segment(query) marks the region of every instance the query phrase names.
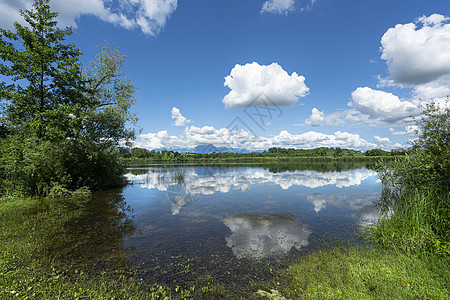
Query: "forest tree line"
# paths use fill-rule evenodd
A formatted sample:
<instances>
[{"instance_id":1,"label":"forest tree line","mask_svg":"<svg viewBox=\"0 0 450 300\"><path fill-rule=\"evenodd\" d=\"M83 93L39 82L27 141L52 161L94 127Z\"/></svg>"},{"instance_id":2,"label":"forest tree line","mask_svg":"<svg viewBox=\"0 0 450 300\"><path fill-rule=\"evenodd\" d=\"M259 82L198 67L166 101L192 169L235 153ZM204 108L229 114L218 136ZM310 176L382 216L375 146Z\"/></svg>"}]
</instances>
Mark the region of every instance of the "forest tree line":
<instances>
[{"instance_id":1,"label":"forest tree line","mask_svg":"<svg viewBox=\"0 0 450 300\"><path fill-rule=\"evenodd\" d=\"M262 158L303 158L301 157L341 158L387 157L404 156L411 150L399 149L395 149L388 151L380 149L373 149L365 151L361 151L350 149L346 149L338 147L321 147L313 149L301 149L272 147L261 152L242 153L226 152L200 153L180 152L170 150L150 150L138 147L131 148L121 147L120 154L123 158L133 160L140 159L144 160L165 161L170 161L174 160L178 161L218 159L229 159Z\"/></svg>"}]
</instances>

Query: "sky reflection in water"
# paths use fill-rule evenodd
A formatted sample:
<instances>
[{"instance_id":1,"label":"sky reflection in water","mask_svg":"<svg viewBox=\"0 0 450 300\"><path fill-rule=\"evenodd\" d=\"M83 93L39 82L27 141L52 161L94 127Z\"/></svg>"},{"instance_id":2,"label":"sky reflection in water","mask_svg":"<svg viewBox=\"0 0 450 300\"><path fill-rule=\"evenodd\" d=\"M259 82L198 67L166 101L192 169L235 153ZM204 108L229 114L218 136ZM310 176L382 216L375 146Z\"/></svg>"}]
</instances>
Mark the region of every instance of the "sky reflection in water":
<instances>
[{"instance_id":1,"label":"sky reflection in water","mask_svg":"<svg viewBox=\"0 0 450 300\"><path fill-rule=\"evenodd\" d=\"M225 253L230 250L238 259L247 258L259 260L266 257L280 257L292 251L317 247L318 243L349 239L348 228L358 224L362 225L372 222L378 216L373 207L381 188L374 171L363 168L353 170L322 172L310 170L303 170L275 173L266 168L245 166L224 168L209 166L171 167L150 166L146 167L130 169L126 177L135 183L124 190L124 195L134 211L135 225L140 232L129 238L129 243L138 249L142 254L154 251L157 244L166 249L179 249L176 244L203 245L207 252ZM182 251L200 253L193 248Z\"/></svg>"}]
</instances>

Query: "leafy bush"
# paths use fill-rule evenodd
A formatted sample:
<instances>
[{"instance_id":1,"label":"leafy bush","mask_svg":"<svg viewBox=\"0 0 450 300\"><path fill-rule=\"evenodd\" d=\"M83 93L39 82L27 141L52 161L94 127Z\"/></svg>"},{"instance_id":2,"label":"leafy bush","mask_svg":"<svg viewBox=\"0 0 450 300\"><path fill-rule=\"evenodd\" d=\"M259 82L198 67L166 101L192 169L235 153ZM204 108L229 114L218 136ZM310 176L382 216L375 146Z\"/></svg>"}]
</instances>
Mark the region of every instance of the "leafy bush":
<instances>
[{"instance_id":1,"label":"leafy bush","mask_svg":"<svg viewBox=\"0 0 450 300\"><path fill-rule=\"evenodd\" d=\"M413 190L426 190L431 188L448 191L450 186L450 104L447 100L446 104L439 107L434 103L427 104L424 108L422 116L417 122L418 128L418 137L413 142L413 148L404 159L398 159L388 164L383 164L379 166L380 177L386 188L394 189Z\"/></svg>"},{"instance_id":2,"label":"leafy bush","mask_svg":"<svg viewBox=\"0 0 450 300\"><path fill-rule=\"evenodd\" d=\"M68 141L58 142L43 141L35 137L24 137L12 136L8 138L0 140L1 145L0 152L0 173L2 180L0 188L4 193L13 191L29 195L70 195L72 191L83 187L93 189L120 185L125 182L121 175L124 173L124 166L116 150L102 150L95 147L86 147L74 144Z\"/></svg>"},{"instance_id":3,"label":"leafy bush","mask_svg":"<svg viewBox=\"0 0 450 300\"><path fill-rule=\"evenodd\" d=\"M389 163L385 163L378 166L379 176L383 184L383 191L379 204L382 209L390 212L390 217L381 220L376 227L371 228L372 237L381 245L401 249L408 252L425 252L430 251L444 255L450 254L450 167L450 107L447 102L444 106L438 107L434 102L424 106L423 115L417 122L419 128L418 137L413 143L413 149L404 158L395 160Z\"/></svg>"}]
</instances>

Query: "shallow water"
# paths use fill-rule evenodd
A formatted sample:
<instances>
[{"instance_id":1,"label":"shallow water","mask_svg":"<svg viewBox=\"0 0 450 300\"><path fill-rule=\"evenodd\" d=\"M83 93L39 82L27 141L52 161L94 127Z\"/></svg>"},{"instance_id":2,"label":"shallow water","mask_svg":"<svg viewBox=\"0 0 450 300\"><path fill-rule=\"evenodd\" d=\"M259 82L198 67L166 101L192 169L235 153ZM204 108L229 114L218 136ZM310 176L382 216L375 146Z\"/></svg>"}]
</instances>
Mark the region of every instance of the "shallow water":
<instances>
[{"instance_id":1,"label":"shallow water","mask_svg":"<svg viewBox=\"0 0 450 300\"><path fill-rule=\"evenodd\" d=\"M378 216L373 206L380 194L381 186L374 171L364 168L350 170L321 172L312 170L297 170L281 171L277 168L230 165L226 167L202 165L172 166L149 165L130 167L126 176L133 184L123 188L121 195L131 209L127 211L128 218L133 220L135 231L124 237L124 247L130 251L132 264L142 271L146 280L160 284L187 286L194 283L200 278L211 278L217 283L234 286L238 289L250 280L270 280L275 270L285 266L305 253L335 243L345 244L358 242L354 229L373 221Z\"/></svg>"}]
</instances>

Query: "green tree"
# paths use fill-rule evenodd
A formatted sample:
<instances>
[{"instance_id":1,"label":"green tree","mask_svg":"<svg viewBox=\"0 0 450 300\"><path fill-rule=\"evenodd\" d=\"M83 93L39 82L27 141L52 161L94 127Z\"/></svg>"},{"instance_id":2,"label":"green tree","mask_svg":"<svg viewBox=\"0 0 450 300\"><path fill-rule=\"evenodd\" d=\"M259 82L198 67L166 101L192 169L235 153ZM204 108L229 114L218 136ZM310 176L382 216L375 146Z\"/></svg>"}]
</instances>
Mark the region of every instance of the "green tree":
<instances>
[{"instance_id":1,"label":"green tree","mask_svg":"<svg viewBox=\"0 0 450 300\"><path fill-rule=\"evenodd\" d=\"M123 72L123 64L126 57L117 49L113 49L108 43L101 48L100 53L96 56L96 60L91 63L84 77L85 82L87 82L87 92L86 97L90 98L88 110L82 114L76 135L77 139L81 135L84 141L92 144L96 144L100 146L104 149L117 145L122 141L128 141L134 138L135 134L133 128L127 125L134 125L137 120L137 115L130 110L135 102L135 96L136 89L131 81Z\"/></svg>"},{"instance_id":2,"label":"green tree","mask_svg":"<svg viewBox=\"0 0 450 300\"><path fill-rule=\"evenodd\" d=\"M366 156L385 156L389 155L389 152L385 151L381 149L370 149L372 150L367 150L365 153Z\"/></svg>"},{"instance_id":3,"label":"green tree","mask_svg":"<svg viewBox=\"0 0 450 300\"><path fill-rule=\"evenodd\" d=\"M35 134L40 138L48 139L63 138L70 119L69 115L76 114L83 104L84 99L83 92L84 83L81 74L81 65L79 61L80 51L72 44L63 44L66 37L72 33L71 28L59 29L55 20L57 13L50 11L49 0L35 0L31 11L21 11L21 15L28 24L28 27L15 22L15 32L0 28L0 75L9 77L10 82L0 82L0 100L6 104L6 108L3 113L6 125L16 132Z\"/></svg>"},{"instance_id":4,"label":"green tree","mask_svg":"<svg viewBox=\"0 0 450 300\"><path fill-rule=\"evenodd\" d=\"M418 125L417 138L413 143L413 148L405 153L404 157L399 157L394 161L379 166L379 176L383 184L383 191L378 205L384 210L389 212L390 217L382 219L372 231L372 236L379 244L391 247L397 247L409 252L430 251L440 255L450 255L450 249L450 112L450 107L448 102L439 106L433 102L423 107L423 113L416 123Z\"/></svg>"},{"instance_id":5,"label":"green tree","mask_svg":"<svg viewBox=\"0 0 450 300\"><path fill-rule=\"evenodd\" d=\"M147 149L135 147L131 149L131 157L136 158L148 158L150 154L148 150Z\"/></svg>"},{"instance_id":6,"label":"green tree","mask_svg":"<svg viewBox=\"0 0 450 300\"><path fill-rule=\"evenodd\" d=\"M435 189L448 191L450 184L450 107L447 100L446 105L438 106L436 103L432 102L423 107L423 111L421 116L416 122L418 128L417 137L412 143L413 147L406 155L406 159L400 158L391 163L380 166L380 175L385 184L389 189L397 192L401 192L407 190L422 190Z\"/></svg>"},{"instance_id":7,"label":"green tree","mask_svg":"<svg viewBox=\"0 0 450 300\"><path fill-rule=\"evenodd\" d=\"M132 82L123 74L124 55L107 45L101 48L100 52L83 75L79 57L81 53L74 45L64 43L67 36L71 34L71 28L59 29L55 20L57 13L50 11L49 0L34 0L32 11L20 11L28 26L15 23L15 32L0 29L0 74L9 80L0 83L0 128L0 192L11 189L30 194L48 194L55 188L74 189L85 186L95 189L120 183L124 169L119 157L118 144L131 140L134 136L134 130L129 127L136 121L136 116L130 110L135 101L135 89Z\"/></svg>"},{"instance_id":8,"label":"green tree","mask_svg":"<svg viewBox=\"0 0 450 300\"><path fill-rule=\"evenodd\" d=\"M450 185L450 104L447 98L446 104L440 106L433 102L426 105L423 109L423 116L417 122L419 129L417 133L419 137L412 143L416 150L415 152L417 163L422 169L420 173L415 173L416 177L423 175L426 177L428 186L438 187L440 189L446 189L448 192Z\"/></svg>"}]
</instances>

